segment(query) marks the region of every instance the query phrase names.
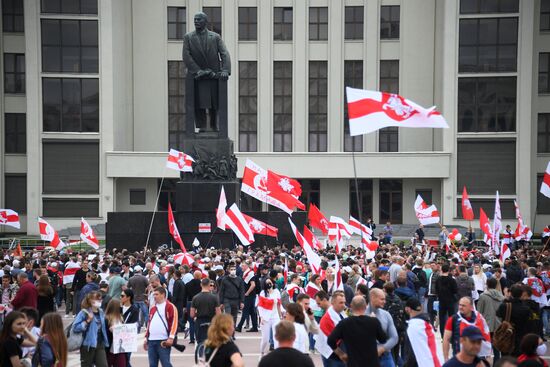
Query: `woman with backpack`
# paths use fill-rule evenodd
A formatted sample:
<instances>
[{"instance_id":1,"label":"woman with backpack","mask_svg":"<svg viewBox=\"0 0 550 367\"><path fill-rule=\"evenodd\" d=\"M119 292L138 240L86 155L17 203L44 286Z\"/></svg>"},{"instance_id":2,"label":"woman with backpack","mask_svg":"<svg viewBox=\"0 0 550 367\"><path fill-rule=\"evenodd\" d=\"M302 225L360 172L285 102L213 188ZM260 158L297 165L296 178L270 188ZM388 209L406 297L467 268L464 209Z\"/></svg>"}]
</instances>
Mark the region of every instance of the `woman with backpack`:
<instances>
[{"instance_id":1,"label":"woman with backpack","mask_svg":"<svg viewBox=\"0 0 550 367\"><path fill-rule=\"evenodd\" d=\"M36 349L32 361L32 367L67 367L68 353L67 339L63 329L63 323L60 315L56 313L51 312L43 315L41 322L41 336L38 340Z\"/></svg>"},{"instance_id":2,"label":"woman with backpack","mask_svg":"<svg viewBox=\"0 0 550 367\"><path fill-rule=\"evenodd\" d=\"M244 367L242 356L237 346L232 340L232 336L234 332L234 326L233 317L229 314L219 314L214 317L208 330L207 338L204 343L204 357L199 365L213 367Z\"/></svg>"},{"instance_id":3,"label":"woman with backpack","mask_svg":"<svg viewBox=\"0 0 550 367\"><path fill-rule=\"evenodd\" d=\"M83 341L80 350L80 355L81 367L107 367L107 358L105 348L109 346L106 324L105 323L105 315L101 309L102 297L100 292L92 291L86 295L81 305L81 310L77 315L72 326L72 330L76 333L83 333Z\"/></svg>"}]
</instances>

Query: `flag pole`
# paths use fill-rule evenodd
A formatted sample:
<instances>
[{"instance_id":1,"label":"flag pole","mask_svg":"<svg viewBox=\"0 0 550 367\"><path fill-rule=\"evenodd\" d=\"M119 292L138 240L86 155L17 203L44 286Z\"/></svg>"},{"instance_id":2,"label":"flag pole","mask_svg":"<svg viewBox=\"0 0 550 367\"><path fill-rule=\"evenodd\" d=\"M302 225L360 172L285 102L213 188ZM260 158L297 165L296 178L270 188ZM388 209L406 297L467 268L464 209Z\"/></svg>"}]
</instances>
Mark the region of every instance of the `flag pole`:
<instances>
[{"instance_id":1,"label":"flag pole","mask_svg":"<svg viewBox=\"0 0 550 367\"><path fill-rule=\"evenodd\" d=\"M156 199L152 216L145 246L144 251L144 253L146 253L152 229L152 227L157 209L159 199L161 191L162 191L162 187L164 180L164 174L163 176L160 183Z\"/></svg>"},{"instance_id":2,"label":"flag pole","mask_svg":"<svg viewBox=\"0 0 550 367\"><path fill-rule=\"evenodd\" d=\"M355 187L356 201L358 213L359 226L360 230L360 246L359 246L361 249L363 233L362 226L362 212L360 204L358 183L356 167L356 161L354 151L354 147L352 147L352 157L353 165L354 177Z\"/></svg>"}]
</instances>

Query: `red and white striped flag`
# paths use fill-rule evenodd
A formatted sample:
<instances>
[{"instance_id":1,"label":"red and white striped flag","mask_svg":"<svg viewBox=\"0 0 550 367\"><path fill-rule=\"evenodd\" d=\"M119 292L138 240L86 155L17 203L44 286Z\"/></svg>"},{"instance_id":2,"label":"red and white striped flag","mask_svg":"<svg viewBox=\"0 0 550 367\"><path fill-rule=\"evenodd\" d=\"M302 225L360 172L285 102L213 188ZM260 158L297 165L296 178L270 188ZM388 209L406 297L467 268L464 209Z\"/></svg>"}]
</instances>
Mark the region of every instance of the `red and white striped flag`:
<instances>
[{"instance_id":1,"label":"red and white striped flag","mask_svg":"<svg viewBox=\"0 0 550 367\"><path fill-rule=\"evenodd\" d=\"M243 281L247 284L251 281L255 274L253 270L249 268L243 274Z\"/></svg>"},{"instance_id":2,"label":"red and white striped flag","mask_svg":"<svg viewBox=\"0 0 550 367\"><path fill-rule=\"evenodd\" d=\"M242 214L249 226L253 234L258 234L272 237L277 238L278 232L277 228L268 224L258 220L243 213Z\"/></svg>"},{"instance_id":3,"label":"red and white striped flag","mask_svg":"<svg viewBox=\"0 0 550 367\"><path fill-rule=\"evenodd\" d=\"M171 204L169 201L168 206L168 217L169 231L172 236L177 243L178 243L180 247L183 252L187 252L182 239L180 235L176 224L171 206Z\"/></svg>"},{"instance_id":4,"label":"red and white striped flag","mask_svg":"<svg viewBox=\"0 0 550 367\"><path fill-rule=\"evenodd\" d=\"M352 228L346 221L339 217L335 216L330 216L328 237L330 241L337 240L337 234L350 239L353 232Z\"/></svg>"},{"instance_id":5,"label":"red and white striped flag","mask_svg":"<svg viewBox=\"0 0 550 367\"><path fill-rule=\"evenodd\" d=\"M417 197L414 206L416 216L420 223L424 225L435 224L440 222L440 216L438 211L435 205L428 206L419 194Z\"/></svg>"},{"instance_id":6,"label":"red and white striped flag","mask_svg":"<svg viewBox=\"0 0 550 367\"><path fill-rule=\"evenodd\" d=\"M408 323L407 331L406 331L412 347L416 360L418 366L433 367L441 367L438 355L438 346L441 346L436 340L434 329L430 323L421 318L411 318Z\"/></svg>"},{"instance_id":7,"label":"red and white striped flag","mask_svg":"<svg viewBox=\"0 0 550 367\"><path fill-rule=\"evenodd\" d=\"M192 163L195 162L191 156L179 151L174 149L170 149L167 161L166 163L166 167L175 170L183 172L192 172Z\"/></svg>"},{"instance_id":8,"label":"red and white striped flag","mask_svg":"<svg viewBox=\"0 0 550 367\"><path fill-rule=\"evenodd\" d=\"M340 265L338 258L336 258L335 265L335 269L334 267L335 273L335 277L336 289L339 290L344 290L344 286L342 281L342 277Z\"/></svg>"},{"instance_id":9,"label":"red and white striped flag","mask_svg":"<svg viewBox=\"0 0 550 367\"><path fill-rule=\"evenodd\" d=\"M60 240L60 239L58 234L51 225L46 222L46 221L39 217L38 220L39 227L39 231L41 236L41 239L45 241L49 241L51 246L55 249L60 249L66 245Z\"/></svg>"},{"instance_id":10,"label":"red and white striped flag","mask_svg":"<svg viewBox=\"0 0 550 367\"><path fill-rule=\"evenodd\" d=\"M530 228L524 224L520 211L519 206L515 200L514 199L515 212L518 222L514 235L514 239L519 241L520 240L524 240L529 241L531 238L533 234Z\"/></svg>"},{"instance_id":11,"label":"red and white striped flag","mask_svg":"<svg viewBox=\"0 0 550 367\"><path fill-rule=\"evenodd\" d=\"M243 215L236 204L234 203L226 213L223 220L224 224L228 226L235 233L242 244L246 246L250 245L254 240L254 236L251 229Z\"/></svg>"},{"instance_id":12,"label":"red and white striped flag","mask_svg":"<svg viewBox=\"0 0 550 367\"><path fill-rule=\"evenodd\" d=\"M542 183L540 188L540 192L547 197L550 198L550 162L549 162L546 169L545 173L543 177Z\"/></svg>"},{"instance_id":13,"label":"red and white striped flag","mask_svg":"<svg viewBox=\"0 0 550 367\"><path fill-rule=\"evenodd\" d=\"M512 255L511 254L510 248L508 244L504 242L502 242L500 252L500 261L503 262Z\"/></svg>"},{"instance_id":14,"label":"red and white striped flag","mask_svg":"<svg viewBox=\"0 0 550 367\"><path fill-rule=\"evenodd\" d=\"M93 230L86 220L83 218L81 218L81 232L80 236L81 240L87 243L87 244L95 249L99 249L99 242L93 231Z\"/></svg>"},{"instance_id":15,"label":"red and white striped flag","mask_svg":"<svg viewBox=\"0 0 550 367\"><path fill-rule=\"evenodd\" d=\"M75 275L77 271L81 268L79 264L71 261L70 261L66 263L65 268L63 274L63 285L72 283Z\"/></svg>"},{"instance_id":16,"label":"red and white striped flag","mask_svg":"<svg viewBox=\"0 0 550 367\"><path fill-rule=\"evenodd\" d=\"M311 244L311 245L314 250L321 250L324 248L323 244L319 241L309 228L305 225L303 230L304 236L307 242Z\"/></svg>"},{"instance_id":17,"label":"red and white striped flag","mask_svg":"<svg viewBox=\"0 0 550 367\"><path fill-rule=\"evenodd\" d=\"M321 259L317 253L313 249L311 246L297 229L296 227L290 218L288 218L292 231L296 238L298 242L304 251L308 260L308 262L312 269L315 274L319 274L321 270Z\"/></svg>"},{"instance_id":18,"label":"red and white striped flag","mask_svg":"<svg viewBox=\"0 0 550 367\"><path fill-rule=\"evenodd\" d=\"M226 210L227 206L227 201L224 189L224 188L223 184L221 189L218 206L216 210L217 225L217 229L218 228L225 230L227 225L223 224L223 218L225 215Z\"/></svg>"},{"instance_id":19,"label":"red and white striped flag","mask_svg":"<svg viewBox=\"0 0 550 367\"><path fill-rule=\"evenodd\" d=\"M499 193L497 190L495 201L495 207L493 223L493 234L492 238L494 239L493 244L493 249L496 255L500 253L500 246L499 242L500 238L500 232L502 228L502 224L501 219L502 219L501 212L499 197Z\"/></svg>"},{"instance_id":20,"label":"red and white striped flag","mask_svg":"<svg viewBox=\"0 0 550 367\"><path fill-rule=\"evenodd\" d=\"M350 215L349 220L349 224L353 233L359 235L361 235L368 234L371 238L372 234L372 229L359 222L360 221L354 218L354 217Z\"/></svg>"},{"instance_id":21,"label":"red and white striped flag","mask_svg":"<svg viewBox=\"0 0 550 367\"><path fill-rule=\"evenodd\" d=\"M0 225L4 225L13 227L17 229L20 229L20 221L18 213L13 210L9 209L0 209Z\"/></svg>"},{"instance_id":22,"label":"red and white striped flag","mask_svg":"<svg viewBox=\"0 0 550 367\"><path fill-rule=\"evenodd\" d=\"M460 241L462 238L462 236L456 228L452 230L452 232L447 236L446 243L446 252L450 252L452 243L455 242Z\"/></svg>"},{"instance_id":23,"label":"red and white striped flag","mask_svg":"<svg viewBox=\"0 0 550 367\"><path fill-rule=\"evenodd\" d=\"M338 323L347 316L343 313L337 313L331 306L323 316L320 321L319 326L319 333L314 335L315 342L315 347L323 357L328 359L333 352L332 347L331 349L327 342L328 337L334 329Z\"/></svg>"},{"instance_id":24,"label":"red and white striped flag","mask_svg":"<svg viewBox=\"0 0 550 367\"><path fill-rule=\"evenodd\" d=\"M462 215L464 220L466 220L470 221L474 220L474 214L472 206L467 193L466 187L464 185L463 189L462 198Z\"/></svg>"},{"instance_id":25,"label":"red and white striped flag","mask_svg":"<svg viewBox=\"0 0 550 367\"><path fill-rule=\"evenodd\" d=\"M550 236L550 227L548 226L546 226L543 231L542 236L543 238L546 237Z\"/></svg>"},{"instance_id":26,"label":"red and white striped flag","mask_svg":"<svg viewBox=\"0 0 550 367\"><path fill-rule=\"evenodd\" d=\"M396 94L350 88L346 87L350 133L351 136L366 134L389 126L420 128L448 128L448 124L440 113L433 107L427 109L419 105Z\"/></svg>"}]
</instances>

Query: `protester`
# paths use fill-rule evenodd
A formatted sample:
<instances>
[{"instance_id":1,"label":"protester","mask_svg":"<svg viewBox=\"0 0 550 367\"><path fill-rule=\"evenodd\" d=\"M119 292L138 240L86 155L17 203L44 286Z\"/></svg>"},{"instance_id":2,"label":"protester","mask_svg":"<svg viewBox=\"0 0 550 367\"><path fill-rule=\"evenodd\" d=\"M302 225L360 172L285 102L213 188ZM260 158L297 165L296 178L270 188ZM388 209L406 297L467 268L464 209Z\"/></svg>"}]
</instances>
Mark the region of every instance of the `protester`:
<instances>
[{"instance_id":1,"label":"protester","mask_svg":"<svg viewBox=\"0 0 550 367\"><path fill-rule=\"evenodd\" d=\"M501 321L497 316L497 311L504 300L502 293L496 289L498 282L496 278L489 278L487 281L487 290L480 295L477 304L477 310L483 315L488 325L491 338L492 339L495 331L501 323ZM493 346L493 354L496 361L500 358L500 351Z\"/></svg>"},{"instance_id":2,"label":"protester","mask_svg":"<svg viewBox=\"0 0 550 367\"><path fill-rule=\"evenodd\" d=\"M148 280L142 273L143 268L139 265L134 266L134 275L129 279L127 283L127 287L133 291L134 295L134 302L140 310L141 313L140 326L147 325L148 323L148 307L145 302L146 300L146 292L148 285Z\"/></svg>"},{"instance_id":3,"label":"protester","mask_svg":"<svg viewBox=\"0 0 550 367\"><path fill-rule=\"evenodd\" d=\"M27 320L23 313L17 311L13 311L6 316L2 330L0 334L0 360L2 364L2 367L21 367L22 350L21 347L30 347L36 345L36 339L26 327Z\"/></svg>"},{"instance_id":4,"label":"protester","mask_svg":"<svg viewBox=\"0 0 550 367\"><path fill-rule=\"evenodd\" d=\"M95 272L91 271L86 274L85 279L86 279L86 283L79 292L77 302L81 303L84 298L85 298L87 294L93 291L99 291L100 286L98 285L97 280L98 276Z\"/></svg>"},{"instance_id":5,"label":"protester","mask_svg":"<svg viewBox=\"0 0 550 367\"><path fill-rule=\"evenodd\" d=\"M306 355L293 348L294 343L296 336L294 323L286 320L283 320L276 325L274 336L278 343L278 348L272 352L262 357L259 363L258 367L314 367L313 361Z\"/></svg>"},{"instance_id":6,"label":"protester","mask_svg":"<svg viewBox=\"0 0 550 367\"><path fill-rule=\"evenodd\" d=\"M387 339L387 335L383 330L380 321L373 317L365 316L367 305L365 299L360 296L355 296L350 304L353 315L339 322L329 336L327 342L329 346L333 349L336 355L350 367L357 366L369 366L378 367L380 364L378 359L379 353L377 346L377 342L381 344L385 343ZM345 352L336 345L338 341L342 341L345 346Z\"/></svg>"},{"instance_id":7,"label":"protester","mask_svg":"<svg viewBox=\"0 0 550 367\"><path fill-rule=\"evenodd\" d=\"M113 328L123 323L123 319L121 311L121 306L120 301L116 299L112 299L107 306L105 313L105 320L109 346L105 348L106 352L108 367L125 367L127 362L126 354L122 353L115 353L115 347L113 344Z\"/></svg>"},{"instance_id":8,"label":"protester","mask_svg":"<svg viewBox=\"0 0 550 367\"><path fill-rule=\"evenodd\" d=\"M460 351L443 365L443 367L479 367L483 366L488 367L491 365L485 359L478 357L481 349L481 345L484 338L481 331L476 326L467 326L460 332Z\"/></svg>"},{"instance_id":9,"label":"protester","mask_svg":"<svg viewBox=\"0 0 550 367\"><path fill-rule=\"evenodd\" d=\"M11 301L12 308L15 310L19 310L23 307L37 308L38 296L38 292L34 284L28 280L28 275L24 272L19 272L17 276L17 281L19 288L15 296Z\"/></svg>"},{"instance_id":10,"label":"protester","mask_svg":"<svg viewBox=\"0 0 550 367\"><path fill-rule=\"evenodd\" d=\"M409 367L436 367L440 366L439 356L437 351L439 343L436 342L435 332L430 322L429 315L422 313L422 304L415 298L410 298L406 304L405 311L410 317L407 328L406 335L404 362L404 366Z\"/></svg>"},{"instance_id":11,"label":"protester","mask_svg":"<svg viewBox=\"0 0 550 367\"><path fill-rule=\"evenodd\" d=\"M81 302L77 301L80 300L80 292L86 284L86 274L90 271L89 266L89 261L84 259L81 263L81 268L77 270L74 276L73 281L71 286L72 288L72 292L73 300L75 300L73 307L73 314L75 315L80 312Z\"/></svg>"},{"instance_id":12,"label":"protester","mask_svg":"<svg viewBox=\"0 0 550 367\"><path fill-rule=\"evenodd\" d=\"M281 297L279 290L274 288L272 279L265 279L264 288L258 297L257 304L260 321L261 338L260 349L260 354L262 355L266 353L269 346L270 337L274 326L281 318L282 314L280 301Z\"/></svg>"},{"instance_id":13,"label":"protester","mask_svg":"<svg viewBox=\"0 0 550 367\"><path fill-rule=\"evenodd\" d=\"M76 316L72 327L75 333L83 333L83 342L80 351L80 357L81 367L107 367L107 358L105 348L109 347L104 311L101 308L101 294L98 292L89 292L81 303L81 310Z\"/></svg>"},{"instance_id":14,"label":"protester","mask_svg":"<svg viewBox=\"0 0 550 367\"><path fill-rule=\"evenodd\" d=\"M520 284L513 284L510 288L511 297L502 303L497 310L496 314L501 320L505 320L506 316L506 310L509 306L511 315L509 320L514 329L514 344L515 346L513 355L517 357L520 353L520 344L524 336L528 334L527 321L530 316L530 311L528 307L524 305L521 299L524 290Z\"/></svg>"},{"instance_id":15,"label":"protester","mask_svg":"<svg viewBox=\"0 0 550 367\"><path fill-rule=\"evenodd\" d=\"M227 276L223 277L220 283L219 294L219 300L225 313L232 314L235 326L237 323L238 312L244 307L244 300L245 286L242 278L236 277L236 268L234 264L231 264L228 269L229 273Z\"/></svg>"},{"instance_id":16,"label":"protester","mask_svg":"<svg viewBox=\"0 0 550 367\"><path fill-rule=\"evenodd\" d=\"M185 310L187 302L187 298L185 289L185 285L182 279L181 280L182 275L180 270L175 270L173 277L174 280L173 285L173 293L171 299L172 303L175 305L178 312L178 331L184 331L185 327Z\"/></svg>"},{"instance_id":17,"label":"protester","mask_svg":"<svg viewBox=\"0 0 550 367\"><path fill-rule=\"evenodd\" d=\"M450 269L450 265L446 263L441 266L441 273L438 277L436 283L436 292L439 302L439 323L441 335L443 337L445 326L448 318L452 316L456 312L457 288L457 284L453 276L449 273Z\"/></svg>"},{"instance_id":18,"label":"protester","mask_svg":"<svg viewBox=\"0 0 550 367\"><path fill-rule=\"evenodd\" d=\"M36 351L33 357L32 365L35 367L39 366L44 367L68 367L68 358L67 339L64 332L62 318L56 313L47 313L42 318L40 329L41 329L41 335L37 342Z\"/></svg>"},{"instance_id":19,"label":"protester","mask_svg":"<svg viewBox=\"0 0 550 367\"><path fill-rule=\"evenodd\" d=\"M544 367L548 367L547 363L542 357L546 356L547 346L539 335L530 333L524 336L521 342L520 347L520 351L521 353L518 357L517 362L521 363L525 361L535 361L539 363Z\"/></svg>"},{"instance_id":20,"label":"protester","mask_svg":"<svg viewBox=\"0 0 550 367\"><path fill-rule=\"evenodd\" d=\"M305 320L304 311L301 305L297 303L290 303L287 307L284 319L293 323L295 327L295 332L296 336L295 341L293 347L303 353L307 353L308 351L309 341L308 334L305 327ZM275 342L273 347L277 348L277 343Z\"/></svg>"},{"instance_id":21,"label":"protester","mask_svg":"<svg viewBox=\"0 0 550 367\"><path fill-rule=\"evenodd\" d=\"M212 282L208 279L202 279L200 283L201 285L201 292L193 297L190 312L190 318L195 320L194 321L196 335L195 336L197 343L201 343L206 339L208 327L210 326L211 321L216 315L221 313L221 308L218 297L210 292L213 287Z\"/></svg>"},{"instance_id":22,"label":"protester","mask_svg":"<svg viewBox=\"0 0 550 367\"><path fill-rule=\"evenodd\" d=\"M386 342L379 342L377 349L381 367L395 367L395 362L391 350L398 344L399 338L393 319L390 313L384 309L386 301L386 294L382 291L378 289L372 289L370 292L370 302L365 313L370 316L375 317L379 320L382 326L382 329L387 337Z\"/></svg>"},{"instance_id":23,"label":"protester","mask_svg":"<svg viewBox=\"0 0 550 367\"><path fill-rule=\"evenodd\" d=\"M197 269L193 274L193 279L187 282L185 286L186 286L187 304L186 310L189 315L191 314L192 301L195 296L200 293L202 289L201 282L202 273ZM194 318L190 316L188 319L189 325L190 344L195 344L195 336L196 334ZM208 283L208 287L207 292L210 292L210 283Z\"/></svg>"},{"instance_id":24,"label":"protester","mask_svg":"<svg viewBox=\"0 0 550 367\"><path fill-rule=\"evenodd\" d=\"M232 336L234 332L234 325L232 316L228 314L217 314L212 320L208 332L207 338L204 342L204 359L208 362L210 367L240 367L244 366L242 355L236 345L232 340Z\"/></svg>"}]
</instances>

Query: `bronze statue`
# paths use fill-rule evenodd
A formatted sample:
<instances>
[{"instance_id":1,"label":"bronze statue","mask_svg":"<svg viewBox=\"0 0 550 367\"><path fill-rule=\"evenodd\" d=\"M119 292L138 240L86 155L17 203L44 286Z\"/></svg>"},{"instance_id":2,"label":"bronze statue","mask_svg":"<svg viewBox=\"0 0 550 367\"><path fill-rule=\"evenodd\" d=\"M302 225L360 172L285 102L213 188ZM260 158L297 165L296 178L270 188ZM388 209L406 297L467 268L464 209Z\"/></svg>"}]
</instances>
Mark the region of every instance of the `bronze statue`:
<instances>
[{"instance_id":1,"label":"bronze statue","mask_svg":"<svg viewBox=\"0 0 550 367\"><path fill-rule=\"evenodd\" d=\"M195 31L191 31L184 35L182 57L188 72L187 76L192 76L194 80L195 120L195 127L199 129L199 132L208 131L218 131L217 118L217 112L219 108L218 80L226 81L231 73L231 65L230 56L222 39L219 34L208 30L206 26L208 20L205 13L199 11L194 17Z\"/></svg>"}]
</instances>

